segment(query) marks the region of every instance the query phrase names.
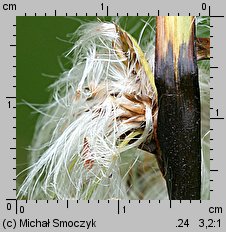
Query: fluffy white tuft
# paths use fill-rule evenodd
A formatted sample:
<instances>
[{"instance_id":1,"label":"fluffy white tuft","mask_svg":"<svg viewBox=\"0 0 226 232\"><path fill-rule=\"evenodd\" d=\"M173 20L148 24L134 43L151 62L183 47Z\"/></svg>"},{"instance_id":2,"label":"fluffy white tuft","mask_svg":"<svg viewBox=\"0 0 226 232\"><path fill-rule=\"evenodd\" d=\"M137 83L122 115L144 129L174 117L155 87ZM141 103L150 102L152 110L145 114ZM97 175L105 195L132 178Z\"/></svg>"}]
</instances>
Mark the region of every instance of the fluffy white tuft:
<instances>
[{"instance_id":1,"label":"fluffy white tuft","mask_svg":"<svg viewBox=\"0 0 226 232\"><path fill-rule=\"evenodd\" d=\"M123 58L119 58L112 46L113 42L120 47L120 40L116 31L116 26L112 23L93 22L82 25L76 32L78 39L70 52L74 54L73 67L69 71L64 73L60 79L52 85L54 93L52 102L42 110L43 114L37 125L36 132L34 138L32 156L32 164L29 168L29 172L18 193L19 197L25 196L29 199L45 198L56 199L87 199L126 198L126 189L122 187L119 166L120 154L140 145L152 133L152 104L139 104L139 99L143 97L148 98L153 95L150 91L149 80L141 68L137 74L133 73L134 66L127 66L123 64ZM130 115L129 106L145 112L144 117L137 115ZM131 95L138 99L136 104L127 97ZM143 126L142 133L135 131Z\"/></svg>"}]
</instances>

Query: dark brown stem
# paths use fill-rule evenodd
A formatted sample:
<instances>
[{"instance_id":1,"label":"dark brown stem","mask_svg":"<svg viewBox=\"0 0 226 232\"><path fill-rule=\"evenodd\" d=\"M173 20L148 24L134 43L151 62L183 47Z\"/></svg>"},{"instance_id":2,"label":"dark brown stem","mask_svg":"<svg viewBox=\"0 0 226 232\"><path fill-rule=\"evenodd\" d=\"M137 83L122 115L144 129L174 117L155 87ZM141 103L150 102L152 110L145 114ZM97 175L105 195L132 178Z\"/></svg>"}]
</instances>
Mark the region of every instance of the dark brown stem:
<instances>
[{"instance_id":1,"label":"dark brown stem","mask_svg":"<svg viewBox=\"0 0 226 232\"><path fill-rule=\"evenodd\" d=\"M155 78L158 94L158 102L159 108L157 126L157 138L159 143L161 156L163 160L164 170L164 174L167 184L169 199L185 200L200 199L201 179L201 150L200 127L200 99L195 39L195 31L194 18L186 16L175 17L171 16L167 17L157 16L156 41Z\"/></svg>"}]
</instances>

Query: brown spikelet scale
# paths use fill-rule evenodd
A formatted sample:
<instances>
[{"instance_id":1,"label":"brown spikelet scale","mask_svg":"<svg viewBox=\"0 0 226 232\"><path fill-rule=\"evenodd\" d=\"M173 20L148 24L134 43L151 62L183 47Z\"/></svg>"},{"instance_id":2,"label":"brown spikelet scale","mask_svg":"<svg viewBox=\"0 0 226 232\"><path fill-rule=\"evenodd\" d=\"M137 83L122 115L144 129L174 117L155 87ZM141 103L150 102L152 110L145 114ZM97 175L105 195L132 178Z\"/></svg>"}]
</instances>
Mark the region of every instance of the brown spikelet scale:
<instances>
[{"instance_id":1,"label":"brown spikelet scale","mask_svg":"<svg viewBox=\"0 0 226 232\"><path fill-rule=\"evenodd\" d=\"M86 137L84 138L83 147L82 154L84 158L84 167L88 169L91 169L93 167L94 161L91 157L92 157L90 146L88 142L88 140Z\"/></svg>"},{"instance_id":2,"label":"brown spikelet scale","mask_svg":"<svg viewBox=\"0 0 226 232\"><path fill-rule=\"evenodd\" d=\"M135 65L136 70L133 70L132 74L137 74L141 67L139 62L138 58L134 49L133 43L126 32L123 31L119 26L115 25L116 26L116 30L119 36L121 46L115 45L117 44L113 42L113 47L116 52L118 56L118 57L122 59L125 66L129 68L130 68Z\"/></svg>"},{"instance_id":3,"label":"brown spikelet scale","mask_svg":"<svg viewBox=\"0 0 226 232\"><path fill-rule=\"evenodd\" d=\"M156 132L157 130L157 115L158 109L157 98L152 99L151 96L141 95L134 93L123 93L124 97L128 100L126 103L118 103L123 112L120 116L119 119L128 124L132 123L141 124L145 122L145 109L146 105L152 106L153 124L153 135L148 138L148 141L141 145L142 148L149 147L149 142L150 144L151 140L155 148L156 146L158 151L158 144ZM134 49L133 44L127 33L126 33L116 25L116 30L119 36L121 43L120 47L113 43L113 47L117 54L119 58L123 59L124 65L129 68L133 66L134 67L131 73L135 76L130 78L137 78L138 83L142 77L138 78L137 74L142 70L142 66L138 59ZM159 152L156 152L157 159L160 159Z\"/></svg>"},{"instance_id":4,"label":"brown spikelet scale","mask_svg":"<svg viewBox=\"0 0 226 232\"><path fill-rule=\"evenodd\" d=\"M197 38L196 42L197 50L197 60L202 60L209 59L210 57L210 39L208 38Z\"/></svg>"}]
</instances>

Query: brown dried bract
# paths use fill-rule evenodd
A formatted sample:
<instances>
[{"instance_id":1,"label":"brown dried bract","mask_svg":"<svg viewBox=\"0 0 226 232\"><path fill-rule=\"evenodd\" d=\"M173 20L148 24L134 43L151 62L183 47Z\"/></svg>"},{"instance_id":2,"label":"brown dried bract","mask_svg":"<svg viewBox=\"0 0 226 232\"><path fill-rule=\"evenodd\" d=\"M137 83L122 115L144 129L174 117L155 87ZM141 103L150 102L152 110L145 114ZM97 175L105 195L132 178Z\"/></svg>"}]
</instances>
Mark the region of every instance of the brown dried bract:
<instances>
[{"instance_id":1,"label":"brown dried bract","mask_svg":"<svg viewBox=\"0 0 226 232\"><path fill-rule=\"evenodd\" d=\"M197 44L196 42L197 52L197 60L201 60L210 59L210 39L208 38L197 38Z\"/></svg>"},{"instance_id":2,"label":"brown dried bract","mask_svg":"<svg viewBox=\"0 0 226 232\"><path fill-rule=\"evenodd\" d=\"M88 140L85 136L83 144L82 156L84 157L84 167L90 170L93 167L94 161L92 158L91 150L88 142Z\"/></svg>"}]
</instances>

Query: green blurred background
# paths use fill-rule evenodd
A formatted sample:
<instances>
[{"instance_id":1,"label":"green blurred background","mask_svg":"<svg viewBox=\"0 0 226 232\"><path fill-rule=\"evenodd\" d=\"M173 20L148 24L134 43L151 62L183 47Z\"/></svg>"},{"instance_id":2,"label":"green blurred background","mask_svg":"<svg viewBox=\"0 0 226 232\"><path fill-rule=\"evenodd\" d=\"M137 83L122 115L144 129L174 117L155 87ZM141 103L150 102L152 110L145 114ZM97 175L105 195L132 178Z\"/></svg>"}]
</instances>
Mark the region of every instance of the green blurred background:
<instances>
[{"instance_id":1,"label":"green blurred background","mask_svg":"<svg viewBox=\"0 0 226 232\"><path fill-rule=\"evenodd\" d=\"M70 50L73 44L69 42L72 34L80 25L82 21L96 21L97 17L48 17L18 16L16 21L17 27L16 37L17 51L17 74L16 72L17 78L17 132L17 174L29 166L29 147L31 143L35 127L36 121L39 115L34 110L24 103L26 102L33 104L44 104L48 102L51 92L47 87L57 79L63 71L70 69L71 64L69 60L64 57L67 51ZM121 27L129 32L137 39L144 25L144 22L150 20L150 25L154 26L154 17L121 17L118 23ZM25 172L17 177L17 186L19 186L25 177L27 172ZM98 17L103 21L117 21L117 18L107 17ZM149 26L144 34L144 36L153 31ZM149 40L145 40L146 44Z\"/></svg>"}]
</instances>

